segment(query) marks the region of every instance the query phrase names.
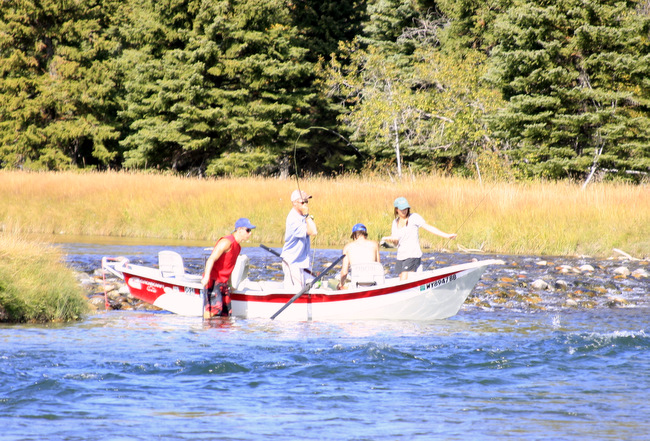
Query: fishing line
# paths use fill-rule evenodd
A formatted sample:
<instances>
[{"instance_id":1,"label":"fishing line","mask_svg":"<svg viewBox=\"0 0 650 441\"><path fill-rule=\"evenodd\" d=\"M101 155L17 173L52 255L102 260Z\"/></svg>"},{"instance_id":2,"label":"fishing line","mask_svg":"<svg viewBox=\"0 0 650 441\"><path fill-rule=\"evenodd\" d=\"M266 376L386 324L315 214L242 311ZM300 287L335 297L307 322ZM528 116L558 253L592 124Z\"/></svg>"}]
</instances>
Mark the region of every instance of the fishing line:
<instances>
[{"instance_id":1,"label":"fishing line","mask_svg":"<svg viewBox=\"0 0 650 441\"><path fill-rule=\"evenodd\" d=\"M349 140L342 135L336 131L325 127L319 126L311 126L306 129L304 133L307 133L309 130L314 129L324 130L337 136L345 142L347 146L352 148L360 157L362 154L357 148L353 146ZM295 174L297 185L298 190L300 191L298 164L297 163L297 144L299 140L303 133L300 133L297 137L294 143L293 159L294 165Z\"/></svg>"},{"instance_id":2,"label":"fishing line","mask_svg":"<svg viewBox=\"0 0 650 441\"><path fill-rule=\"evenodd\" d=\"M496 186L499 182L497 180L484 195L482 198L469 215L465 217L465 218L458 228L456 229L455 233L458 234L458 232L464 225L473 215L478 208L484 201L491 192ZM449 243L452 239L448 239L443 248L446 248Z\"/></svg>"},{"instance_id":3,"label":"fishing line","mask_svg":"<svg viewBox=\"0 0 650 441\"><path fill-rule=\"evenodd\" d=\"M465 218L458 228L456 229L455 233L458 234L458 232L464 225L473 215L478 208L480 206L490 193L496 186L500 182L496 181L485 194L469 215L465 217ZM453 239L449 238L443 246L443 249L447 248L448 244ZM433 263L433 260L425 267L427 271Z\"/></svg>"},{"instance_id":4,"label":"fishing line","mask_svg":"<svg viewBox=\"0 0 650 441\"><path fill-rule=\"evenodd\" d=\"M351 147L360 157L362 153L355 147L351 144L349 140L339 133L331 129L325 127L319 126L311 126L306 129L304 133L306 133L312 129L318 129L326 131L331 133L337 136L346 142L347 146ZM294 143L293 159L297 189L300 193L301 191L299 179L299 171L297 161L297 144L299 140L303 133L301 132L297 137ZM313 249L310 272L313 272L313 268L315 261L315 249Z\"/></svg>"}]
</instances>

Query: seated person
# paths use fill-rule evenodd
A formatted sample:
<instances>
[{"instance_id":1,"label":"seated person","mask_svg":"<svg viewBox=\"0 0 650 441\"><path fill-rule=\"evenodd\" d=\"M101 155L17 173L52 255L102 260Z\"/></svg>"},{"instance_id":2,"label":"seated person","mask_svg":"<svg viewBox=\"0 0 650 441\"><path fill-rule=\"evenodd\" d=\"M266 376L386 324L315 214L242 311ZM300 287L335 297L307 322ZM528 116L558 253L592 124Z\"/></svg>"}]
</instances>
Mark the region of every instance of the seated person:
<instances>
[{"instance_id":1,"label":"seated person","mask_svg":"<svg viewBox=\"0 0 650 441\"><path fill-rule=\"evenodd\" d=\"M353 225L351 237L353 241L345 245L343 249L344 258L342 262L342 267L340 275L340 281L336 289L343 289L347 279L350 265L355 264L374 262L380 262L379 246L377 242L372 240L367 239L368 234L365 226L360 223Z\"/></svg>"}]
</instances>

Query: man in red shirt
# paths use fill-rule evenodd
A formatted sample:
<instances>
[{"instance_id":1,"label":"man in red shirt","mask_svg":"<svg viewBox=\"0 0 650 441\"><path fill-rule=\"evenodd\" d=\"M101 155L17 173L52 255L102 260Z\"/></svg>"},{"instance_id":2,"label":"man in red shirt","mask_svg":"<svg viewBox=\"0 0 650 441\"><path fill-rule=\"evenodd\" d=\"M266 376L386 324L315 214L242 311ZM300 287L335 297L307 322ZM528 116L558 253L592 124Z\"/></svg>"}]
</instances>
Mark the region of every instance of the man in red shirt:
<instances>
[{"instance_id":1,"label":"man in red shirt","mask_svg":"<svg viewBox=\"0 0 650 441\"><path fill-rule=\"evenodd\" d=\"M204 318L210 318L214 316L229 316L231 311L229 278L233 270L241 249L240 243L245 240L249 239L255 226L251 224L248 218L239 218L235 224L235 229L233 233L218 240L210 256L206 262L205 270L201 283L206 290L206 296L204 302Z\"/></svg>"}]
</instances>

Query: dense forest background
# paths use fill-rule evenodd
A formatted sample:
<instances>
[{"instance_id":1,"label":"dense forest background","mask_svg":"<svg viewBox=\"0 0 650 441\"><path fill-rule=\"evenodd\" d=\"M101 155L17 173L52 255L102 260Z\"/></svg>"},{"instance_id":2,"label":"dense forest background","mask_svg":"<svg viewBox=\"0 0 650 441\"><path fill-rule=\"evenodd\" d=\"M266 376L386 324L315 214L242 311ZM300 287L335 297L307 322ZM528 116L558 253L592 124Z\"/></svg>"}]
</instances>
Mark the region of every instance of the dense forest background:
<instances>
[{"instance_id":1,"label":"dense forest background","mask_svg":"<svg viewBox=\"0 0 650 441\"><path fill-rule=\"evenodd\" d=\"M202 176L262 174L286 176L295 171L330 174L378 171L394 174L435 171L465 176L481 174L506 179L619 179L647 182L650 171L650 1L597 0L251 0L0 0L0 168L37 170L88 169L157 169Z\"/></svg>"}]
</instances>

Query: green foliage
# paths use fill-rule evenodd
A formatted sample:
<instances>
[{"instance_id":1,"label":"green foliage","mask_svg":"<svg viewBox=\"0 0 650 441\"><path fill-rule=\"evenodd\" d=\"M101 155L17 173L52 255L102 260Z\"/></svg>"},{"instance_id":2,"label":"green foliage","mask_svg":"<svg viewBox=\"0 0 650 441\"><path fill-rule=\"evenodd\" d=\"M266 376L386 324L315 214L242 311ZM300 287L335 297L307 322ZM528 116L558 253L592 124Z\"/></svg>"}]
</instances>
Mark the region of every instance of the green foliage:
<instances>
[{"instance_id":1,"label":"green foliage","mask_svg":"<svg viewBox=\"0 0 650 441\"><path fill-rule=\"evenodd\" d=\"M438 0L437 5L442 13L447 17L448 24L440 33L440 39L442 43L442 50L449 52L470 49L477 50L488 54L494 45L499 41L494 32L494 23L500 15L506 12L514 0L493 0L487 1L465 0Z\"/></svg>"},{"instance_id":2,"label":"green foliage","mask_svg":"<svg viewBox=\"0 0 650 441\"><path fill-rule=\"evenodd\" d=\"M89 309L84 295L74 276L61 261L58 253L49 247L9 236L3 236L0 240L0 311L4 311L1 320L12 322L41 322L77 320Z\"/></svg>"},{"instance_id":3,"label":"green foliage","mask_svg":"<svg viewBox=\"0 0 650 441\"><path fill-rule=\"evenodd\" d=\"M210 164L210 174L230 173L230 159L248 155L253 151L265 150L265 158L272 154L276 159L276 171L282 158L290 155L294 140L326 114L328 105L316 87L315 65L310 61L304 37L293 24L296 18L285 0L263 2L241 0L237 1L194 2L189 0L181 9L193 14L169 14L167 7L154 2L146 4L144 11L134 10L131 26L135 32L145 35L130 40L146 42L125 52L122 59L127 93L122 117L129 122L130 132L123 141L126 167L169 166L175 170ZM154 46L149 41L157 41L169 46L166 51ZM249 173L248 167L242 167L242 173ZM309 145L300 145L299 149L308 149ZM139 21L146 16L144 27Z\"/></svg>"},{"instance_id":4,"label":"green foliage","mask_svg":"<svg viewBox=\"0 0 650 441\"><path fill-rule=\"evenodd\" d=\"M545 0L268 0L73 0L31 2L4 0L0 10L0 167L57 170L80 167L103 168L151 168L215 175L261 173L347 173L378 163L427 172L435 169L466 176L474 174L483 156L502 158L522 176L581 179L594 173L640 180L650 172L650 54L648 2L611 0L549 2Z\"/></svg>"},{"instance_id":5,"label":"green foliage","mask_svg":"<svg viewBox=\"0 0 650 441\"><path fill-rule=\"evenodd\" d=\"M485 114L499 107L500 100L495 91L483 86L479 78L483 75L485 57L475 52L446 55L429 46L424 45L414 51L407 69L393 58L384 56L382 51L372 46L365 50L350 45L343 53L350 54L348 59L334 58L331 67L329 84L333 94L343 101L347 108L342 120L353 134L352 140L357 142L363 152L374 161L383 161L394 156L397 167L397 174L401 174L401 159L414 170L449 169L465 163L469 152L494 147L489 131L483 121Z\"/></svg>"},{"instance_id":6,"label":"green foliage","mask_svg":"<svg viewBox=\"0 0 650 441\"><path fill-rule=\"evenodd\" d=\"M317 62L321 59L327 59L333 54L338 52L338 44L342 41L352 41L361 31L363 21L365 17L366 2L355 0L301 0L290 5L292 23L298 31L299 45L307 49L306 59L310 62Z\"/></svg>"},{"instance_id":7,"label":"green foliage","mask_svg":"<svg viewBox=\"0 0 650 441\"><path fill-rule=\"evenodd\" d=\"M0 11L0 99L3 104L0 108L0 166L45 169L62 169L74 164L107 164L115 157L109 148L119 135L113 118L115 109L113 99L116 78L111 56L117 45L110 37L107 24L117 9L117 2L112 0L87 0L78 2L45 0L37 3L8 0L3 2Z\"/></svg>"},{"instance_id":8,"label":"green foliage","mask_svg":"<svg viewBox=\"0 0 650 441\"><path fill-rule=\"evenodd\" d=\"M502 91L509 104L493 118L493 126L500 136L512 145L511 157L527 175L551 178L580 178L586 176L592 164L614 172L648 172L647 160L650 156L650 135L649 92L650 60L647 28L650 24L650 17L637 14L633 8L635 3L604 0L587 3L572 0L556 4L540 1L521 1L498 19L495 27L500 43L495 47L491 60L490 78Z\"/></svg>"},{"instance_id":9,"label":"green foliage","mask_svg":"<svg viewBox=\"0 0 650 441\"><path fill-rule=\"evenodd\" d=\"M212 161L208 166L205 173L208 176L223 176L240 177L249 176L257 174L269 174L268 171L274 169L277 157L259 148L249 152L244 152L226 153L219 158Z\"/></svg>"},{"instance_id":10,"label":"green foliage","mask_svg":"<svg viewBox=\"0 0 650 441\"><path fill-rule=\"evenodd\" d=\"M385 44L396 43L404 28L411 26L419 15L412 0L371 0L367 2L367 11L369 18L364 24L363 34L365 38L365 42L377 46L381 46Z\"/></svg>"},{"instance_id":11,"label":"green foliage","mask_svg":"<svg viewBox=\"0 0 650 441\"><path fill-rule=\"evenodd\" d=\"M189 0L171 0L163 2L151 1L143 2L132 9L122 32L130 47L124 51L120 59L125 95L120 116L128 126L128 132L120 143L124 151L124 167L129 168L162 167L177 170L195 159L201 160L201 154L211 142L212 131L204 117L209 90L205 88L203 74L205 67L201 60L194 59L186 49L192 37L192 30L197 9L201 2Z\"/></svg>"}]
</instances>

